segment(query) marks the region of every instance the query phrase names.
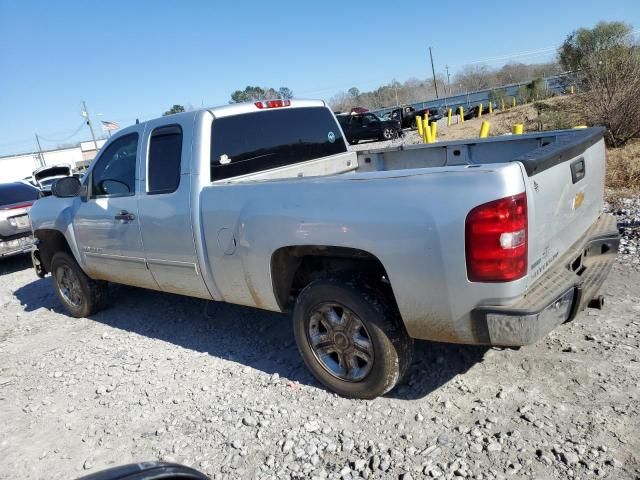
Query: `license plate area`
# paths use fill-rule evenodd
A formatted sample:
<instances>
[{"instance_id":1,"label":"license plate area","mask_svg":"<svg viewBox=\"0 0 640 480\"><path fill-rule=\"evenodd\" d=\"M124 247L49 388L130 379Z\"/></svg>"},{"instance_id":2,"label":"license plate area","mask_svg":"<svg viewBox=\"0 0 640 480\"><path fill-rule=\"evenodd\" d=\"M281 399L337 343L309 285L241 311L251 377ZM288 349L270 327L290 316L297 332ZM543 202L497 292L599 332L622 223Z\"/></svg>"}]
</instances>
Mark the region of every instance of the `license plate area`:
<instances>
[{"instance_id":1,"label":"license plate area","mask_svg":"<svg viewBox=\"0 0 640 480\"><path fill-rule=\"evenodd\" d=\"M30 223L29 219L28 214L25 214L16 216L12 217L8 217L9 224L16 228L23 229L28 228L30 227Z\"/></svg>"}]
</instances>

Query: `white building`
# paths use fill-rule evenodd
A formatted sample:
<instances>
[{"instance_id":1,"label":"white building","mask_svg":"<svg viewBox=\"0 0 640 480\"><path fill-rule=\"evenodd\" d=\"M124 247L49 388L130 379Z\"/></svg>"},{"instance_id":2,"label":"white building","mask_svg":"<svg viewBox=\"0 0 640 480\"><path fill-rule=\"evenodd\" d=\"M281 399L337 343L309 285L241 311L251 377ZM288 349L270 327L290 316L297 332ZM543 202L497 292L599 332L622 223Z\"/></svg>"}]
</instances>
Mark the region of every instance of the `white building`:
<instances>
[{"instance_id":1,"label":"white building","mask_svg":"<svg viewBox=\"0 0 640 480\"><path fill-rule=\"evenodd\" d=\"M95 156L96 152L93 141L82 142L75 146L67 148L43 151L44 165L58 165L63 164L78 168L86 167ZM30 176L35 169L41 166L40 156L38 152L20 154L0 157L0 183L13 181L23 179ZM106 140L97 140L96 142L99 150L103 146Z\"/></svg>"}]
</instances>

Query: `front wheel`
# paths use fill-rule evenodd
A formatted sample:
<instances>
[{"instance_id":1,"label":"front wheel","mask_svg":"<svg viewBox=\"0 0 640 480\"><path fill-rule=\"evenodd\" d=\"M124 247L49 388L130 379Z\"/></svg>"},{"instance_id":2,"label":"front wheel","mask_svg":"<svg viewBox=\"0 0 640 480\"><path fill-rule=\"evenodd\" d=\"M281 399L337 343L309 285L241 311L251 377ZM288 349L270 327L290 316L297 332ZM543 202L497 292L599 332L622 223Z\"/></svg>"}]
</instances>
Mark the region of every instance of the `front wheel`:
<instances>
[{"instance_id":1,"label":"front wheel","mask_svg":"<svg viewBox=\"0 0 640 480\"><path fill-rule=\"evenodd\" d=\"M405 331L393 302L387 296L368 287L334 279L314 281L302 290L296 302L293 315L295 339L304 362L316 378L332 391L347 397L370 399L387 393L402 379L411 361L413 343Z\"/></svg>"},{"instance_id":2,"label":"front wheel","mask_svg":"<svg viewBox=\"0 0 640 480\"><path fill-rule=\"evenodd\" d=\"M383 139L388 140L390 140L396 137L397 133L395 129L391 127L385 127L383 130L382 135Z\"/></svg>"},{"instance_id":3,"label":"front wheel","mask_svg":"<svg viewBox=\"0 0 640 480\"><path fill-rule=\"evenodd\" d=\"M86 275L72 256L65 252L58 252L53 257L51 263L51 272L53 277L55 293L69 314L78 318L86 317L98 311L106 306L108 292L107 282L93 280Z\"/></svg>"}]
</instances>

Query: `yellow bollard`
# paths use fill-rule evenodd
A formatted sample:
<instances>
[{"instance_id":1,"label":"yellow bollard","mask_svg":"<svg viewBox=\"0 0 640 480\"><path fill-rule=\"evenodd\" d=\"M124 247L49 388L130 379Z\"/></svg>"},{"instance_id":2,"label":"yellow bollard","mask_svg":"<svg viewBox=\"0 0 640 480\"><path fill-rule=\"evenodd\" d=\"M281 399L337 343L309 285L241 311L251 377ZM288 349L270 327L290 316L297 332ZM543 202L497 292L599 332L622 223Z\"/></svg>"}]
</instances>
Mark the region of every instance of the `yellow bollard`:
<instances>
[{"instance_id":1,"label":"yellow bollard","mask_svg":"<svg viewBox=\"0 0 640 480\"><path fill-rule=\"evenodd\" d=\"M490 126L490 122L486 121L483 121L481 127L479 137L482 138L487 138L489 134Z\"/></svg>"},{"instance_id":2,"label":"yellow bollard","mask_svg":"<svg viewBox=\"0 0 640 480\"><path fill-rule=\"evenodd\" d=\"M464 110L462 106L460 106L459 109L459 116L460 118L459 123L464 123Z\"/></svg>"},{"instance_id":3,"label":"yellow bollard","mask_svg":"<svg viewBox=\"0 0 640 480\"><path fill-rule=\"evenodd\" d=\"M574 94L574 86L570 86L570 94Z\"/></svg>"},{"instance_id":4,"label":"yellow bollard","mask_svg":"<svg viewBox=\"0 0 640 480\"><path fill-rule=\"evenodd\" d=\"M480 103L478 109L478 117L481 117L483 112L483 107L482 103Z\"/></svg>"},{"instance_id":5,"label":"yellow bollard","mask_svg":"<svg viewBox=\"0 0 640 480\"><path fill-rule=\"evenodd\" d=\"M489 104L488 113L491 114L493 113L493 102L489 102Z\"/></svg>"},{"instance_id":6,"label":"yellow bollard","mask_svg":"<svg viewBox=\"0 0 640 480\"><path fill-rule=\"evenodd\" d=\"M512 107L516 107L516 98L514 97L512 97Z\"/></svg>"},{"instance_id":7,"label":"yellow bollard","mask_svg":"<svg viewBox=\"0 0 640 480\"><path fill-rule=\"evenodd\" d=\"M524 125L522 124L514 124L512 128L512 133L515 135L519 135L523 134L524 130Z\"/></svg>"},{"instance_id":8,"label":"yellow bollard","mask_svg":"<svg viewBox=\"0 0 640 480\"><path fill-rule=\"evenodd\" d=\"M427 110L427 113L424 114L423 124L426 125L430 124L429 123L429 114Z\"/></svg>"},{"instance_id":9,"label":"yellow bollard","mask_svg":"<svg viewBox=\"0 0 640 480\"><path fill-rule=\"evenodd\" d=\"M419 116L416 117L416 122L419 135L422 137L424 136L423 131L423 122L421 117Z\"/></svg>"},{"instance_id":10,"label":"yellow bollard","mask_svg":"<svg viewBox=\"0 0 640 480\"><path fill-rule=\"evenodd\" d=\"M450 127L452 123L452 110L450 107L447 112L447 126Z\"/></svg>"},{"instance_id":11,"label":"yellow bollard","mask_svg":"<svg viewBox=\"0 0 640 480\"><path fill-rule=\"evenodd\" d=\"M504 99L501 99L501 111L504 111L505 109L505 103Z\"/></svg>"},{"instance_id":12,"label":"yellow bollard","mask_svg":"<svg viewBox=\"0 0 640 480\"><path fill-rule=\"evenodd\" d=\"M431 138L434 143L437 139L437 122L433 121L430 126L431 126Z\"/></svg>"},{"instance_id":13,"label":"yellow bollard","mask_svg":"<svg viewBox=\"0 0 640 480\"><path fill-rule=\"evenodd\" d=\"M423 123L423 130L424 134L423 139L424 139L424 143L429 143L427 144L433 143L433 141L431 133L431 129L427 123L425 126Z\"/></svg>"}]
</instances>

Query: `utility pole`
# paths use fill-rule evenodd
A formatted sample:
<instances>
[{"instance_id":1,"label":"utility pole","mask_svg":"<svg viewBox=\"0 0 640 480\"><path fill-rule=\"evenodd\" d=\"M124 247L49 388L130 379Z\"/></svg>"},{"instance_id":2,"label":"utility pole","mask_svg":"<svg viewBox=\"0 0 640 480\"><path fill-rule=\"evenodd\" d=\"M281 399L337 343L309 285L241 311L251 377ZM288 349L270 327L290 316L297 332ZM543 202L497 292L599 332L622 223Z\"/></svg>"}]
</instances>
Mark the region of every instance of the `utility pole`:
<instances>
[{"instance_id":1,"label":"utility pole","mask_svg":"<svg viewBox=\"0 0 640 480\"><path fill-rule=\"evenodd\" d=\"M83 115L87 120L87 124L89 127L92 137L96 153L97 153L98 149L98 148L93 128L85 101L83 100L82 105L83 103Z\"/></svg>"},{"instance_id":2,"label":"utility pole","mask_svg":"<svg viewBox=\"0 0 640 480\"><path fill-rule=\"evenodd\" d=\"M434 66L432 52L432 47L429 47L429 51L431 63L433 78L434 87L437 100L439 97L438 92Z\"/></svg>"},{"instance_id":3,"label":"utility pole","mask_svg":"<svg viewBox=\"0 0 640 480\"><path fill-rule=\"evenodd\" d=\"M44 158L38 135L36 132L35 136L38 148L39 156L39 162L41 167L44 166L45 166Z\"/></svg>"},{"instance_id":4,"label":"utility pole","mask_svg":"<svg viewBox=\"0 0 640 480\"><path fill-rule=\"evenodd\" d=\"M446 72L447 78L447 83L449 92L449 96L451 96L452 92L451 91L450 76L449 69L448 65L445 65Z\"/></svg>"},{"instance_id":5,"label":"utility pole","mask_svg":"<svg viewBox=\"0 0 640 480\"><path fill-rule=\"evenodd\" d=\"M396 106L399 106L398 95L398 89L397 84L395 80L395 78L392 82L393 87L394 85L395 92Z\"/></svg>"}]
</instances>

